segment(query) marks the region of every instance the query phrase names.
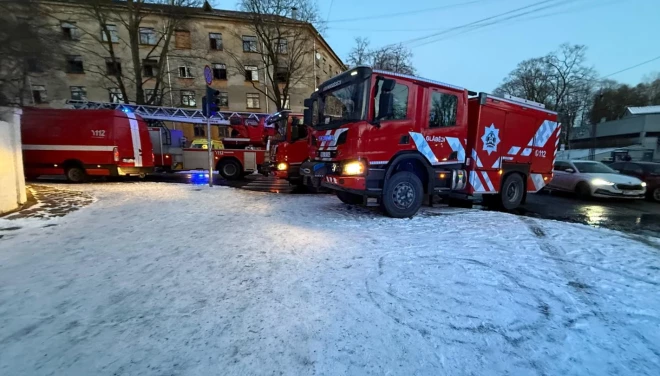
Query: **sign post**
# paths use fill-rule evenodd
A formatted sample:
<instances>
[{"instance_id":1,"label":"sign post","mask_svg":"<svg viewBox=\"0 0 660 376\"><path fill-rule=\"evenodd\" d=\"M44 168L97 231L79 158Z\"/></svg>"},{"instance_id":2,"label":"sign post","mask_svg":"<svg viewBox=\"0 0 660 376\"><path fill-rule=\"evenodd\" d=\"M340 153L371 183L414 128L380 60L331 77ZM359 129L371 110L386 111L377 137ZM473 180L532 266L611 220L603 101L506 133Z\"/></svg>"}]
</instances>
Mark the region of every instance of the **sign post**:
<instances>
[{"instance_id":1,"label":"sign post","mask_svg":"<svg viewBox=\"0 0 660 376\"><path fill-rule=\"evenodd\" d=\"M212 115L210 110L211 106L210 103L212 98L207 98L205 105L207 117L206 116L207 124L207 144L209 164L209 187L213 187L213 170L214 154L211 136L210 118ZM213 73L210 67L207 64L204 69L204 73L206 84L210 86L213 80Z\"/></svg>"}]
</instances>

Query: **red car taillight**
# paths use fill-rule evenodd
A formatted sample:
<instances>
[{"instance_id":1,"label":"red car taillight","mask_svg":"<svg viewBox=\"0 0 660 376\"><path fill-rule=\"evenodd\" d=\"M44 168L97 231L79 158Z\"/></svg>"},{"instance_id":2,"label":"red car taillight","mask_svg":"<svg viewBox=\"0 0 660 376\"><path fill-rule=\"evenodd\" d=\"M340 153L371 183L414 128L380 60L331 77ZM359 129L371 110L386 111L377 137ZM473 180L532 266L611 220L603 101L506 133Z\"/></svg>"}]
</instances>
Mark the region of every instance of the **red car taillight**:
<instances>
[{"instance_id":1,"label":"red car taillight","mask_svg":"<svg viewBox=\"0 0 660 376\"><path fill-rule=\"evenodd\" d=\"M113 154L114 162L118 162L119 160L119 152L117 147L114 147L113 150Z\"/></svg>"},{"instance_id":2,"label":"red car taillight","mask_svg":"<svg viewBox=\"0 0 660 376\"><path fill-rule=\"evenodd\" d=\"M152 155L151 153L152 157L152 163L155 163L155 155L152 151Z\"/></svg>"}]
</instances>

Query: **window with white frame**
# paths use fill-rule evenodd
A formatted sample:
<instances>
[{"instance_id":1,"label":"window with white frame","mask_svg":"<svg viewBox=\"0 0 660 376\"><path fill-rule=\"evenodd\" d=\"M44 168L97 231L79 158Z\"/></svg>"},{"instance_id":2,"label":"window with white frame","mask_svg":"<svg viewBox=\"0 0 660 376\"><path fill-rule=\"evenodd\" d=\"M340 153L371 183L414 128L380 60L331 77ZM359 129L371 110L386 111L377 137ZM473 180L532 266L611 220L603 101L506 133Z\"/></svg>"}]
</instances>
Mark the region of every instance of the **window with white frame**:
<instances>
[{"instance_id":1,"label":"window with white frame","mask_svg":"<svg viewBox=\"0 0 660 376\"><path fill-rule=\"evenodd\" d=\"M76 41L80 40L80 31L77 26L78 25L74 22L61 22L61 27L63 38L67 40Z\"/></svg>"},{"instance_id":2,"label":"window with white frame","mask_svg":"<svg viewBox=\"0 0 660 376\"><path fill-rule=\"evenodd\" d=\"M248 81L259 81L258 68L257 66L247 65L245 67L244 65L245 75L245 80Z\"/></svg>"},{"instance_id":3,"label":"window with white frame","mask_svg":"<svg viewBox=\"0 0 660 376\"><path fill-rule=\"evenodd\" d=\"M124 98L122 93L120 89L118 88L110 88L109 90L109 94L110 102L115 103L122 103L124 102Z\"/></svg>"},{"instance_id":4,"label":"window with white frame","mask_svg":"<svg viewBox=\"0 0 660 376\"><path fill-rule=\"evenodd\" d=\"M280 38L282 39L276 39L275 42L275 49L276 53L282 54L286 54L288 51L288 42L286 39Z\"/></svg>"},{"instance_id":5,"label":"window with white frame","mask_svg":"<svg viewBox=\"0 0 660 376\"><path fill-rule=\"evenodd\" d=\"M209 37L210 49L213 50L223 50L223 43L222 34L220 33L209 33Z\"/></svg>"},{"instance_id":6,"label":"window with white frame","mask_svg":"<svg viewBox=\"0 0 660 376\"><path fill-rule=\"evenodd\" d=\"M287 95L285 99L281 100L283 101L282 108L285 109L290 109L290 95Z\"/></svg>"},{"instance_id":7,"label":"window with white frame","mask_svg":"<svg viewBox=\"0 0 660 376\"><path fill-rule=\"evenodd\" d=\"M242 36L243 46L243 51L246 52L256 52L258 51L258 47L257 38L256 36L244 36L246 35Z\"/></svg>"},{"instance_id":8,"label":"window with white frame","mask_svg":"<svg viewBox=\"0 0 660 376\"><path fill-rule=\"evenodd\" d=\"M215 63L217 64L213 64L213 73L214 79L219 80L227 80L227 72L226 65L221 63Z\"/></svg>"},{"instance_id":9,"label":"window with white frame","mask_svg":"<svg viewBox=\"0 0 660 376\"><path fill-rule=\"evenodd\" d=\"M157 41L156 32L154 28L139 27L139 32L140 44L147 45L156 45Z\"/></svg>"},{"instance_id":10,"label":"window with white frame","mask_svg":"<svg viewBox=\"0 0 660 376\"><path fill-rule=\"evenodd\" d=\"M145 100L148 104L157 105L161 105L162 101L162 94L160 93L156 93L154 89L144 89L144 96Z\"/></svg>"},{"instance_id":11,"label":"window with white frame","mask_svg":"<svg viewBox=\"0 0 660 376\"><path fill-rule=\"evenodd\" d=\"M260 108L260 97L258 93L248 93L246 96L247 104L246 102L246 107L249 109L256 109Z\"/></svg>"},{"instance_id":12,"label":"window with white frame","mask_svg":"<svg viewBox=\"0 0 660 376\"><path fill-rule=\"evenodd\" d=\"M181 90L180 94L181 96L181 105L183 106L192 107L196 107L196 98L195 91L187 90Z\"/></svg>"},{"instance_id":13,"label":"window with white frame","mask_svg":"<svg viewBox=\"0 0 660 376\"><path fill-rule=\"evenodd\" d=\"M222 107L227 107L229 106L229 102L228 93L226 92L220 92L219 96L218 94L219 102L219 106Z\"/></svg>"},{"instance_id":14,"label":"window with white frame","mask_svg":"<svg viewBox=\"0 0 660 376\"><path fill-rule=\"evenodd\" d=\"M83 86L71 86L70 89L71 95L71 99L74 100L87 100L87 95L86 88Z\"/></svg>"},{"instance_id":15,"label":"window with white frame","mask_svg":"<svg viewBox=\"0 0 660 376\"><path fill-rule=\"evenodd\" d=\"M113 24L105 24L105 28L102 28L101 32L102 36L102 40L105 42L108 42L108 33L110 36L110 41L113 43L117 43L119 42L119 38L117 30L117 26Z\"/></svg>"},{"instance_id":16,"label":"window with white frame","mask_svg":"<svg viewBox=\"0 0 660 376\"><path fill-rule=\"evenodd\" d=\"M40 104L45 103L48 101L46 88L42 85L32 85L32 91L33 99L35 104Z\"/></svg>"},{"instance_id":17,"label":"window with white frame","mask_svg":"<svg viewBox=\"0 0 660 376\"><path fill-rule=\"evenodd\" d=\"M186 65L187 66L180 66L178 70L179 70L179 77L182 78L191 78L195 77L193 76L191 67Z\"/></svg>"}]
</instances>

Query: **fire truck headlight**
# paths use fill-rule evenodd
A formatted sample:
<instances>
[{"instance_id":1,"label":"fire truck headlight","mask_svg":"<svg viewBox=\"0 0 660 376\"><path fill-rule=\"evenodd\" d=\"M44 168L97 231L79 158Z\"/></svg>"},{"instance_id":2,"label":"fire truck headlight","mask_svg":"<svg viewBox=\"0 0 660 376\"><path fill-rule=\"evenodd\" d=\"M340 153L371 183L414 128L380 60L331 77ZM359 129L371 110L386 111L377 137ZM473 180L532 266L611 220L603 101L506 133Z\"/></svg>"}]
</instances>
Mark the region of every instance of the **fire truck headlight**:
<instances>
[{"instance_id":1,"label":"fire truck headlight","mask_svg":"<svg viewBox=\"0 0 660 376\"><path fill-rule=\"evenodd\" d=\"M365 170L363 162L359 161L355 161L347 163L343 167L343 171L341 172L345 175L359 175L363 174Z\"/></svg>"},{"instance_id":2,"label":"fire truck headlight","mask_svg":"<svg viewBox=\"0 0 660 376\"><path fill-rule=\"evenodd\" d=\"M282 163L277 164L277 170L282 171L283 171L287 170L288 166L287 163L282 162Z\"/></svg>"}]
</instances>

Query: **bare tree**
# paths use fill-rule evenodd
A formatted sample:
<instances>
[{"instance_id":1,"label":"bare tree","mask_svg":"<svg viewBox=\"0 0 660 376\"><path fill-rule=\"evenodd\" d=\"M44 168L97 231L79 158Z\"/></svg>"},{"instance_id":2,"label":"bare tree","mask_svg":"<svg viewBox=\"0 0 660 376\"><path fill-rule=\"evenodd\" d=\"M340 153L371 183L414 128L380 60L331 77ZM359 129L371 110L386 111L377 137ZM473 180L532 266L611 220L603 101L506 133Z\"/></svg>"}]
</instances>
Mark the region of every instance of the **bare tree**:
<instances>
[{"instance_id":1,"label":"bare tree","mask_svg":"<svg viewBox=\"0 0 660 376\"><path fill-rule=\"evenodd\" d=\"M243 40L242 50L238 51L226 50L233 60L232 69L240 74L245 75L247 80L251 82L254 88L275 104L278 110L285 109L286 101L292 88L304 83L308 86L315 86L313 75L314 46L318 30L322 27L316 3L310 0L241 0L238 8L247 14L248 29L254 38ZM238 38L243 38L243 34L237 31L233 34ZM258 77L265 76L264 85Z\"/></svg>"},{"instance_id":2,"label":"bare tree","mask_svg":"<svg viewBox=\"0 0 660 376\"><path fill-rule=\"evenodd\" d=\"M80 22L81 26L90 23L89 27L79 26L81 35L80 42L70 44L72 50L94 58L86 63L85 69L101 77L101 85L107 88L117 88L119 92L116 97L125 103L150 104L160 104L166 89L165 80L168 73L166 62L168 56L173 57L173 41L177 30L186 28L186 23L193 12L203 4L203 0L127 0L123 3L111 2L104 0L87 0L73 11L79 19L86 19L94 22ZM150 17L158 19L159 27L145 27L144 20ZM130 56L130 62L122 61L121 56ZM152 91L147 96L147 90Z\"/></svg>"},{"instance_id":3,"label":"bare tree","mask_svg":"<svg viewBox=\"0 0 660 376\"><path fill-rule=\"evenodd\" d=\"M595 70L586 64L586 46L563 44L558 50L544 57L526 60L520 63L516 69L509 74L495 92L508 94L532 100L545 104L548 108L558 112L558 117L562 125L562 139L564 143L568 143L573 126L585 123L591 103L597 76Z\"/></svg>"},{"instance_id":4,"label":"bare tree","mask_svg":"<svg viewBox=\"0 0 660 376\"><path fill-rule=\"evenodd\" d=\"M31 98L27 103L31 104L35 102L31 88L30 77L46 71L60 62L60 47L44 23L44 18L36 1L30 0L22 1L7 1L0 3L0 104L9 105L26 105L26 99Z\"/></svg>"},{"instance_id":5,"label":"bare tree","mask_svg":"<svg viewBox=\"0 0 660 376\"><path fill-rule=\"evenodd\" d=\"M411 50L401 44L397 45L391 45L375 49L371 49L369 39L359 37L355 39L356 44L350 52L347 61L351 66L364 65L369 65L374 68L405 74L416 74L412 62L413 55Z\"/></svg>"}]
</instances>

